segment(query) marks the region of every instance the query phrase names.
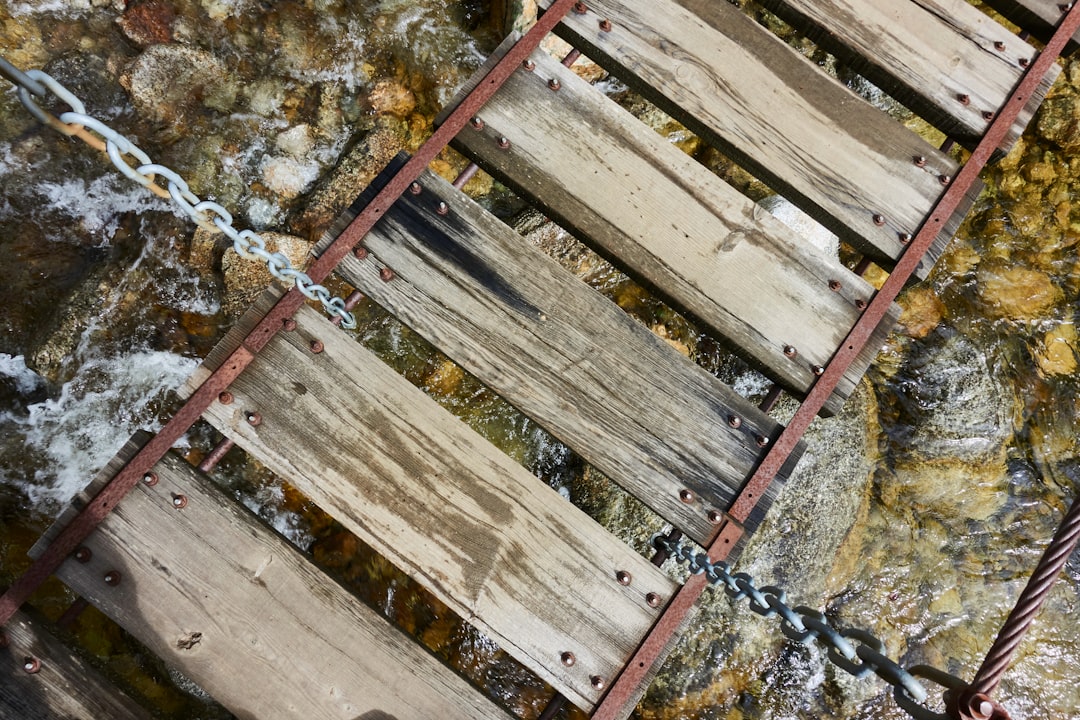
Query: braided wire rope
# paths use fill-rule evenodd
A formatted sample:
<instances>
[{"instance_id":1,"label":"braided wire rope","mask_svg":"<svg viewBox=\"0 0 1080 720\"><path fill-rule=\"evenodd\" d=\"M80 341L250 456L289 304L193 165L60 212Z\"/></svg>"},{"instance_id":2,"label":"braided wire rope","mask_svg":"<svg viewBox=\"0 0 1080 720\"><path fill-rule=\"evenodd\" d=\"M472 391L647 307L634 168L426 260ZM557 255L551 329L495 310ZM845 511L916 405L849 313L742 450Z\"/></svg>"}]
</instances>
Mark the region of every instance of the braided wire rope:
<instances>
[{"instance_id":1,"label":"braided wire rope","mask_svg":"<svg viewBox=\"0 0 1080 720\"><path fill-rule=\"evenodd\" d=\"M994 643L976 674L971 687L974 692L989 695L996 689L1016 650L1065 565L1080 540L1080 495L1073 502L1044 553L1014 608L1003 625Z\"/></svg>"},{"instance_id":2,"label":"braided wire rope","mask_svg":"<svg viewBox=\"0 0 1080 720\"><path fill-rule=\"evenodd\" d=\"M80 99L47 73L39 70L20 71L1 57L0 74L16 85L20 102L34 118L67 136L77 137L96 149L105 153L116 168L126 177L158 196L169 200L198 226L213 233L222 233L231 240L234 251L245 259L263 262L274 278L291 283L307 298L319 301L330 316L340 318L342 327L350 329L357 327L355 317L346 307L346 300L334 296L327 288L314 282L307 274L293 266L289 258L280 252L270 253L263 238L250 229L239 230L234 226L232 215L218 203L199 198L180 175L166 166L156 163L132 141L102 121L89 115ZM46 92L71 109L56 116L41 108L33 96L44 97ZM165 181L165 188L159 183L159 178ZM126 158L136 161L133 166Z\"/></svg>"}]
</instances>

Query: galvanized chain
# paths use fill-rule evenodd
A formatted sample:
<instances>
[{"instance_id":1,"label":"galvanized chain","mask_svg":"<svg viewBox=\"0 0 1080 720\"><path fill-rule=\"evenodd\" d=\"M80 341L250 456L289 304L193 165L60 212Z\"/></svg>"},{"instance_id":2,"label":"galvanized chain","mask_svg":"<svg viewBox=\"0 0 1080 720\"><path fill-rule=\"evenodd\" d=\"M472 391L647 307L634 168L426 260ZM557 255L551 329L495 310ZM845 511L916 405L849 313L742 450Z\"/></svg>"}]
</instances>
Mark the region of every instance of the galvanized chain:
<instances>
[{"instance_id":1,"label":"galvanized chain","mask_svg":"<svg viewBox=\"0 0 1080 720\"><path fill-rule=\"evenodd\" d=\"M303 295L322 304L328 314L341 319L341 325L346 328L356 328L356 322L344 299L333 296L327 288L314 282L307 274L293 267L288 257L279 252L271 253L266 250L264 239L252 230L236 230L232 215L222 206L212 201L201 199L191 191L186 181L170 168L153 162L147 154L127 138L99 120L87 114L83 102L47 73L37 70L22 72L0 57L0 74L17 86L19 100L36 119L66 135L80 138L96 149L106 153L113 164L122 174L160 197L168 199L198 226L215 233L224 233L233 243L233 250L246 259L263 261L273 277L294 284ZM45 90L71 109L57 117L43 110L31 96L45 97ZM167 182L165 189L155 182L159 176ZM125 158L134 159L134 166Z\"/></svg>"},{"instance_id":2,"label":"galvanized chain","mask_svg":"<svg viewBox=\"0 0 1080 720\"><path fill-rule=\"evenodd\" d=\"M948 715L931 710L923 704L928 696L928 691L915 677L933 681L947 690L958 690L967 686L962 680L932 667L920 665L905 669L884 655L884 644L867 631L859 629L835 630L821 612L805 606L789 607L785 590L773 586L757 587L751 576L745 573L731 573L729 564L722 561L712 563L706 554L660 534L651 539L655 548L686 564L692 574L705 574L711 586L723 585L725 594L734 602L748 597L751 611L764 617L780 616L781 631L787 638L807 645L816 640L823 646L830 661L853 676L861 679L872 672L894 687L894 697L898 705L917 720L950 720Z\"/></svg>"}]
</instances>

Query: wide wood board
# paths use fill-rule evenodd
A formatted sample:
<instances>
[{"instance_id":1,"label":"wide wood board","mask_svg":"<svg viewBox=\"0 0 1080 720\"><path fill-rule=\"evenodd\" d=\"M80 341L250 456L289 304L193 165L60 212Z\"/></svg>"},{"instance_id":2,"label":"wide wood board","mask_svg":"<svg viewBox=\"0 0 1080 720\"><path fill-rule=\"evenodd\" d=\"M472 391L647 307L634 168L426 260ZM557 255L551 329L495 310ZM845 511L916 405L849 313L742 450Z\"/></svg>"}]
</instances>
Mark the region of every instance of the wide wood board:
<instances>
[{"instance_id":1,"label":"wide wood board","mask_svg":"<svg viewBox=\"0 0 1080 720\"><path fill-rule=\"evenodd\" d=\"M482 129L466 128L453 143L487 170L524 195L571 232L726 340L732 349L797 396L803 396L817 379L813 369L827 364L862 312L856 302L867 303L875 290L841 264L835 254L821 251L540 50L532 56L537 70L517 72L481 110ZM835 413L866 371L900 312L895 306L825 405L824 414ZM513 42L511 37L473 77L479 80ZM550 77L560 80L560 90L553 93L548 84Z\"/></svg>"},{"instance_id":2,"label":"wide wood board","mask_svg":"<svg viewBox=\"0 0 1080 720\"><path fill-rule=\"evenodd\" d=\"M646 595L656 593L658 606L665 604L677 587L663 573L461 422L318 313L306 307L296 314L298 329L276 336L230 388L236 399L231 405L215 404L204 417L403 570L581 708L590 708L600 697L591 677L613 678L658 616L661 607L650 607ZM205 373L243 329L238 329L203 366ZM633 582L624 586L615 579L619 571L629 572ZM560 661L563 653L572 652L577 661L570 667ZM258 411L262 421L255 427L245 417ZM313 339L324 343L320 353L309 350ZM265 296L253 313L264 311L271 297Z\"/></svg>"},{"instance_id":3,"label":"wide wood board","mask_svg":"<svg viewBox=\"0 0 1080 720\"><path fill-rule=\"evenodd\" d=\"M985 4L998 12L1007 19L1017 24L1020 28L1029 32L1035 37L1044 42L1048 41L1064 15L1063 9L1070 4L1061 0L984 0ZM1071 54L1076 50L1080 41L1080 32L1066 46L1065 54Z\"/></svg>"},{"instance_id":4,"label":"wide wood board","mask_svg":"<svg viewBox=\"0 0 1080 720\"><path fill-rule=\"evenodd\" d=\"M973 144L984 134L991 120L984 113L996 114L1020 79L1025 67L1020 63L1033 60L1036 49L964 0L763 0L763 4L871 80L958 140ZM1028 124L1060 71L1056 65L1029 99L1000 148L1006 153Z\"/></svg>"},{"instance_id":5,"label":"wide wood board","mask_svg":"<svg viewBox=\"0 0 1080 720\"><path fill-rule=\"evenodd\" d=\"M109 680L78 653L71 650L48 630L43 619L18 610L2 631L6 641L0 648L0 717L21 720L148 720L152 716ZM36 670L31 674L24 669L27 661L36 662Z\"/></svg>"},{"instance_id":6,"label":"wide wood board","mask_svg":"<svg viewBox=\"0 0 1080 720\"><path fill-rule=\"evenodd\" d=\"M89 563L66 560L56 575L144 643L164 661L194 681L239 718L295 718L340 720L437 717L486 719L509 716L414 642L312 565L310 561L178 457L170 454L154 467L159 479L157 486L138 485L84 543L93 552ZM119 573L120 584L108 585L103 579L108 572ZM187 499L183 510L173 507L177 495ZM138 442L124 449L122 457L130 457Z\"/></svg>"},{"instance_id":7,"label":"wide wood board","mask_svg":"<svg viewBox=\"0 0 1080 720\"><path fill-rule=\"evenodd\" d=\"M957 166L952 159L838 82L731 4L714 0L594 0L585 14L570 13L556 31L655 104L720 149L867 256L888 268L905 251L901 237L915 234L944 190L942 179L955 177ZM916 275L924 278L982 187L975 187L932 246ZM604 18L613 24L607 33L599 26ZM551 0L540 0L540 7L547 8Z\"/></svg>"},{"instance_id":8,"label":"wide wood board","mask_svg":"<svg viewBox=\"0 0 1080 720\"><path fill-rule=\"evenodd\" d=\"M338 268L341 275L582 456L590 463L700 543L717 532L708 511L725 510L782 427L654 334L440 178L429 172L422 175L420 195L405 194L364 240L370 254L364 261L349 255ZM328 232L317 250L331 239L403 159L399 158ZM754 528L804 448L800 444L747 526ZM391 267L396 277L388 283L379 278L382 267Z\"/></svg>"}]
</instances>

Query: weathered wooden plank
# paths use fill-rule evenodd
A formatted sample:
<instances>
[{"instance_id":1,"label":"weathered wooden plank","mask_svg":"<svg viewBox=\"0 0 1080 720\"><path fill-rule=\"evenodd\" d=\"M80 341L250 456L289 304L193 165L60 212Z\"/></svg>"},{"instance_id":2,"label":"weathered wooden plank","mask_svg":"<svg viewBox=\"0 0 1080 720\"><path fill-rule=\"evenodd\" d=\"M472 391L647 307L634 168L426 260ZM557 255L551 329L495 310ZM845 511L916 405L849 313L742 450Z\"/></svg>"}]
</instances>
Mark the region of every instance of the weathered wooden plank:
<instances>
[{"instance_id":1,"label":"weathered wooden plank","mask_svg":"<svg viewBox=\"0 0 1080 720\"><path fill-rule=\"evenodd\" d=\"M158 485L136 487L84 544L94 553L87 564L68 559L56 575L127 629L166 662L192 679L240 718L299 717L350 720L360 717L435 717L486 718L509 717L440 662L325 575L247 511L231 501L189 465L171 454L157 464ZM120 584L111 587L102 580L108 571L119 572ZM178 511L172 502L178 494L187 498L186 506ZM122 451L130 457L134 443Z\"/></svg>"},{"instance_id":2,"label":"weathered wooden plank","mask_svg":"<svg viewBox=\"0 0 1080 720\"><path fill-rule=\"evenodd\" d=\"M983 0L984 3L1021 28L1029 32L1035 37L1044 42L1048 41L1064 15L1064 8L1071 4L1058 0ZM1074 52L1080 42L1080 33L1066 45L1065 55Z\"/></svg>"},{"instance_id":3,"label":"weathered wooden plank","mask_svg":"<svg viewBox=\"0 0 1080 720\"><path fill-rule=\"evenodd\" d=\"M716 533L709 510L724 510L782 427L678 352L430 171L423 176L421 194L404 196L364 240L371 255L363 260L349 256L338 268L343 276L604 473L696 540L704 541ZM324 247L379 185L375 183L321 240ZM778 489L775 485L748 526L754 528ZM777 479L783 483L801 452L801 446ZM379 279L384 264L397 274L391 283ZM384 182L393 165L378 180Z\"/></svg>"},{"instance_id":4,"label":"weathered wooden plank","mask_svg":"<svg viewBox=\"0 0 1080 720\"><path fill-rule=\"evenodd\" d=\"M298 330L275 337L230 389L236 399L232 405L215 405L205 417L406 572L580 707L589 708L601 697L591 677L611 678L621 668L659 614L646 597L656 592L655 603L666 603L676 585L652 565L462 423L310 307L297 313ZM634 580L626 587L615 579L618 571L628 571ZM251 410L261 414L261 423L255 428L244 417ZM564 652L572 652L577 661L569 668L559 660ZM313 355L309 343L318 338L324 351Z\"/></svg>"},{"instance_id":5,"label":"weathered wooden plank","mask_svg":"<svg viewBox=\"0 0 1080 720\"><path fill-rule=\"evenodd\" d=\"M1029 61L1035 56L1035 49L964 0L763 0L764 5L921 115L958 140L973 144L985 133L990 121L983 113L995 113L1002 107L1025 70L1020 61ZM1028 101L1000 148L1006 153L1026 127L1060 70L1056 66Z\"/></svg>"},{"instance_id":6,"label":"weathered wooden plank","mask_svg":"<svg viewBox=\"0 0 1080 720\"><path fill-rule=\"evenodd\" d=\"M515 74L483 108L483 130L467 129L455 139L455 146L543 209L547 214L625 270L712 329L737 352L797 396L805 395L816 379L813 368L827 364L861 313L855 302L868 302L874 289L840 263L801 240L794 232L540 50L532 56L538 70ZM873 360L900 311L895 307L825 406L825 414L835 414ZM557 77L562 89L552 93L546 79ZM509 45L512 37L487 62L492 65ZM509 139L509 148L500 148L499 139ZM567 172L578 165L586 170ZM487 64L476 75L486 74Z\"/></svg>"},{"instance_id":7,"label":"weathered wooden plank","mask_svg":"<svg viewBox=\"0 0 1080 720\"><path fill-rule=\"evenodd\" d=\"M570 13L556 31L693 131L722 150L865 255L888 267L904 251L903 237L915 234L943 190L941 178L955 176L956 162L833 79L731 4L714 0L592 0L586 14ZM974 188L958 214L947 224L916 274L923 278L953 235L979 188ZM600 29L600 19L610 19L611 31ZM550 7L550 0L540 0L541 7Z\"/></svg>"},{"instance_id":8,"label":"weathered wooden plank","mask_svg":"<svg viewBox=\"0 0 1080 720\"><path fill-rule=\"evenodd\" d=\"M151 715L112 683L77 653L71 650L47 630L43 621L24 612L17 612L3 630L4 642L0 643L0 717L16 720L149 720ZM28 673L25 666L29 661L36 670Z\"/></svg>"}]
</instances>

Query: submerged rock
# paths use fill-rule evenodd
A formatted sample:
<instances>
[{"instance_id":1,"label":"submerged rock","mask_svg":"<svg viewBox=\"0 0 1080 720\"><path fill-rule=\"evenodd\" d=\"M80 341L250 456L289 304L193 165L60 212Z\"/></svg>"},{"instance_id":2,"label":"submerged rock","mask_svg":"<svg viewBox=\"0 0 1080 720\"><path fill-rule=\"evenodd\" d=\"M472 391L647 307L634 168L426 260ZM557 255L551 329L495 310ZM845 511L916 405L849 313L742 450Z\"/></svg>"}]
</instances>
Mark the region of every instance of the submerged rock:
<instances>
[{"instance_id":1,"label":"submerged rock","mask_svg":"<svg viewBox=\"0 0 1080 720\"><path fill-rule=\"evenodd\" d=\"M121 79L138 111L153 121L173 126L178 132L181 125L191 125L202 107L222 112L230 112L236 100L237 86L226 65L214 55L204 50L180 44L159 44L150 46L137 59Z\"/></svg>"}]
</instances>

